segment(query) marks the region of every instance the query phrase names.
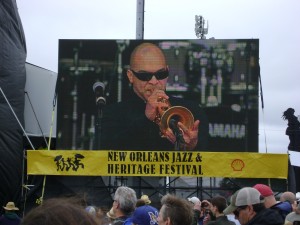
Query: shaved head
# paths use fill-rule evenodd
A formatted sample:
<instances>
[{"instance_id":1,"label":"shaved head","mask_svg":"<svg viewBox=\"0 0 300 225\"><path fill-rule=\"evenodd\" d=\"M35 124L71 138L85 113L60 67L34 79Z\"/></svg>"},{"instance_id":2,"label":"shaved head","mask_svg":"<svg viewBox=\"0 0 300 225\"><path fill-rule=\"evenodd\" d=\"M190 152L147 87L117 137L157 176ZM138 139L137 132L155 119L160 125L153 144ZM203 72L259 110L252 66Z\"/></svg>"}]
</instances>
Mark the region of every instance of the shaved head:
<instances>
[{"instance_id":1,"label":"shaved head","mask_svg":"<svg viewBox=\"0 0 300 225\"><path fill-rule=\"evenodd\" d=\"M130 59L130 68L127 72L127 76L129 80L133 87L134 92L141 98L146 102L149 96L156 90L166 90L167 77L162 79L157 79L153 74L151 80L146 81L140 80L134 75L133 71L136 73L155 73L162 70L168 70L168 67L166 63L166 59L164 53L159 47L154 44L150 43L142 43L135 48L132 53Z\"/></svg>"},{"instance_id":2,"label":"shaved head","mask_svg":"<svg viewBox=\"0 0 300 225\"><path fill-rule=\"evenodd\" d=\"M131 55L130 62L130 68L136 71L156 71L163 68L166 68L166 61L165 57L163 53L159 47L151 43L144 43L135 48Z\"/></svg>"},{"instance_id":3,"label":"shaved head","mask_svg":"<svg viewBox=\"0 0 300 225\"><path fill-rule=\"evenodd\" d=\"M280 201L285 202L283 201L287 201L291 204L295 203L293 202L296 201L296 195L292 192L286 191L288 192L284 192L280 197Z\"/></svg>"}]
</instances>

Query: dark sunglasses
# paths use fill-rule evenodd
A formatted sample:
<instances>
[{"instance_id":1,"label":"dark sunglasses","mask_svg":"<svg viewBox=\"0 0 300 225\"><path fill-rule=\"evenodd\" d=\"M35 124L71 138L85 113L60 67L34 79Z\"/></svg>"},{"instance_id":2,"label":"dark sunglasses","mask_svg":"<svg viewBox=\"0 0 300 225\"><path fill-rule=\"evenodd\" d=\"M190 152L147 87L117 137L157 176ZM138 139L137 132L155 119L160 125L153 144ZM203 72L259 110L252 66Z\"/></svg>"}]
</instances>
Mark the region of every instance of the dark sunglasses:
<instances>
[{"instance_id":1,"label":"dark sunglasses","mask_svg":"<svg viewBox=\"0 0 300 225\"><path fill-rule=\"evenodd\" d=\"M130 69L131 72L132 70L132 72L139 80L144 81L150 81L154 75L157 80L161 80L167 78L169 76L169 72L168 69L162 69L155 72L135 72L134 70Z\"/></svg>"},{"instance_id":2,"label":"dark sunglasses","mask_svg":"<svg viewBox=\"0 0 300 225\"><path fill-rule=\"evenodd\" d=\"M235 211L233 211L233 214L236 215L234 216L238 218L239 216L240 211L247 208L248 205L244 205L246 206L241 206L237 207Z\"/></svg>"}]
</instances>

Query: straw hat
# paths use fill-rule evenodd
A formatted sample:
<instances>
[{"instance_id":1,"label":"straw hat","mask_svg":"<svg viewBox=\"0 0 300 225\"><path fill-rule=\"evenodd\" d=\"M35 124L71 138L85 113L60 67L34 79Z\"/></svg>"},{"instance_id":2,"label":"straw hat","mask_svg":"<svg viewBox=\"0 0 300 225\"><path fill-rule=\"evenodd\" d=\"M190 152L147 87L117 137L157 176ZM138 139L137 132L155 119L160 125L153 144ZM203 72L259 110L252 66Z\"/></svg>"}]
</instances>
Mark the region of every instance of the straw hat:
<instances>
[{"instance_id":1,"label":"straw hat","mask_svg":"<svg viewBox=\"0 0 300 225\"><path fill-rule=\"evenodd\" d=\"M20 209L16 207L14 203L15 202L9 202L6 204L7 205L2 207L6 210L10 210L8 211L13 210L18 210Z\"/></svg>"},{"instance_id":2,"label":"straw hat","mask_svg":"<svg viewBox=\"0 0 300 225\"><path fill-rule=\"evenodd\" d=\"M113 211L113 208L111 208L110 211L109 211L106 213L107 217L112 218L110 219L115 219L116 217Z\"/></svg>"},{"instance_id":3,"label":"straw hat","mask_svg":"<svg viewBox=\"0 0 300 225\"><path fill-rule=\"evenodd\" d=\"M149 195L142 195L141 198L145 203L146 204L150 204L151 202L151 201L148 196Z\"/></svg>"}]
</instances>

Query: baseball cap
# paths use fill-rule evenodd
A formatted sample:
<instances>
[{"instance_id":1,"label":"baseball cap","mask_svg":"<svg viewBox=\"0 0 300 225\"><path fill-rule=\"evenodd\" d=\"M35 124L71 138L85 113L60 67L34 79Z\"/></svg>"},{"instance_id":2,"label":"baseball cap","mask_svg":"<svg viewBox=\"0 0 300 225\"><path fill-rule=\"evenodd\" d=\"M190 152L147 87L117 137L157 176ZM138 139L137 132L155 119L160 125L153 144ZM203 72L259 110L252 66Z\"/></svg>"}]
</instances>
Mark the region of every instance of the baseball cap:
<instances>
[{"instance_id":1,"label":"baseball cap","mask_svg":"<svg viewBox=\"0 0 300 225\"><path fill-rule=\"evenodd\" d=\"M85 208L86 212L87 212L92 215L96 215L96 210L94 206L88 206Z\"/></svg>"},{"instance_id":2,"label":"baseball cap","mask_svg":"<svg viewBox=\"0 0 300 225\"><path fill-rule=\"evenodd\" d=\"M132 223L140 225L158 225L157 220L158 215L158 211L156 208L149 205L145 205L143 206L137 207L133 213L132 218Z\"/></svg>"},{"instance_id":3,"label":"baseball cap","mask_svg":"<svg viewBox=\"0 0 300 225\"><path fill-rule=\"evenodd\" d=\"M188 201L192 202L193 204L200 203L200 202L199 198L195 197L190 197L192 198L188 198Z\"/></svg>"},{"instance_id":4,"label":"baseball cap","mask_svg":"<svg viewBox=\"0 0 300 225\"><path fill-rule=\"evenodd\" d=\"M252 187L254 188L260 192L260 193L263 197L267 197L273 195L273 192L269 186L262 184L257 184L254 186Z\"/></svg>"},{"instance_id":5,"label":"baseball cap","mask_svg":"<svg viewBox=\"0 0 300 225\"><path fill-rule=\"evenodd\" d=\"M231 196L230 201L230 205L226 208L224 209L223 213L226 215L233 213L233 210L234 212L237 208L236 203L235 205L237 195L239 191L239 190L237 191Z\"/></svg>"},{"instance_id":6,"label":"baseball cap","mask_svg":"<svg viewBox=\"0 0 300 225\"><path fill-rule=\"evenodd\" d=\"M256 204L261 203L260 196L261 196L260 192L256 189L251 187L246 187L241 189L240 189L237 195L235 205L238 206L252 205Z\"/></svg>"}]
</instances>

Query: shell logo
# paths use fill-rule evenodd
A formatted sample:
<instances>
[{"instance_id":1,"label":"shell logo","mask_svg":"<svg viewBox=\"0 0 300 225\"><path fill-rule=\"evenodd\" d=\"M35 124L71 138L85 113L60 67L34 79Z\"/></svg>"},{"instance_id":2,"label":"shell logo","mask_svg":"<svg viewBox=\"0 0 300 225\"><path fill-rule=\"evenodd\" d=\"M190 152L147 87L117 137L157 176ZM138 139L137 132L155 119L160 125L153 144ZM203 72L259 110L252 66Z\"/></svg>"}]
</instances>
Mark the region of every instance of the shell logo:
<instances>
[{"instance_id":1,"label":"shell logo","mask_svg":"<svg viewBox=\"0 0 300 225\"><path fill-rule=\"evenodd\" d=\"M245 165L243 161L244 160L238 159L234 159L231 164L231 168L232 167L234 171L242 171L242 169L243 169Z\"/></svg>"}]
</instances>

